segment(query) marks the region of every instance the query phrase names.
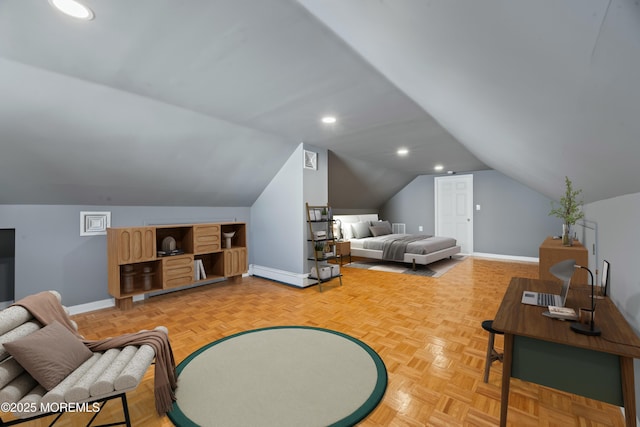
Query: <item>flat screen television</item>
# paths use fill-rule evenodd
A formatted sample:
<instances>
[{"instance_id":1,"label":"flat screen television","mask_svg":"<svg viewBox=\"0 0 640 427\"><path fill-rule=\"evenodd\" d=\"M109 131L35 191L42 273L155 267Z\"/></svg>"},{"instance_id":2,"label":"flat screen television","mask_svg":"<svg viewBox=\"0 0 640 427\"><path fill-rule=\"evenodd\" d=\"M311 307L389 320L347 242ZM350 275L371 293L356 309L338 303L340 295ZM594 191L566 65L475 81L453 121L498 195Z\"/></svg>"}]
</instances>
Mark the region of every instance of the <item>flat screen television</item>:
<instances>
[{"instance_id":1,"label":"flat screen television","mask_svg":"<svg viewBox=\"0 0 640 427\"><path fill-rule=\"evenodd\" d=\"M0 229L0 308L3 308L9 305L14 301L15 281L15 229Z\"/></svg>"}]
</instances>

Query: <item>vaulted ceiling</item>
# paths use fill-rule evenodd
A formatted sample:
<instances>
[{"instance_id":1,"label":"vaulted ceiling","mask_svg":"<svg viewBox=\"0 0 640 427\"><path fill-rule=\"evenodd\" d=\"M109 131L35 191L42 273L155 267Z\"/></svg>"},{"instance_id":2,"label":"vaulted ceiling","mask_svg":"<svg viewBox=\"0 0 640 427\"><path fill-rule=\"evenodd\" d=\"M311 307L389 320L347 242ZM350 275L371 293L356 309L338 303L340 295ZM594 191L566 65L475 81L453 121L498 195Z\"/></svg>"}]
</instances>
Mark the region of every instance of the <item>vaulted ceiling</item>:
<instances>
[{"instance_id":1,"label":"vaulted ceiling","mask_svg":"<svg viewBox=\"0 0 640 427\"><path fill-rule=\"evenodd\" d=\"M494 168L550 197L558 197L567 174L591 201L640 191L640 120L640 8L637 1L553 0L520 2L427 0L192 0L185 2L162 0L84 0L96 13L93 21L76 21L54 10L46 0L1 0L0 5L0 189L0 203L214 206L250 206L301 141L331 150L330 176L339 176L341 184L329 189L342 208L370 208L379 206L418 174L433 174L435 163L458 172ZM339 122L327 127L318 120L324 114L335 114ZM405 158L395 153L401 146L411 151Z\"/></svg>"}]
</instances>

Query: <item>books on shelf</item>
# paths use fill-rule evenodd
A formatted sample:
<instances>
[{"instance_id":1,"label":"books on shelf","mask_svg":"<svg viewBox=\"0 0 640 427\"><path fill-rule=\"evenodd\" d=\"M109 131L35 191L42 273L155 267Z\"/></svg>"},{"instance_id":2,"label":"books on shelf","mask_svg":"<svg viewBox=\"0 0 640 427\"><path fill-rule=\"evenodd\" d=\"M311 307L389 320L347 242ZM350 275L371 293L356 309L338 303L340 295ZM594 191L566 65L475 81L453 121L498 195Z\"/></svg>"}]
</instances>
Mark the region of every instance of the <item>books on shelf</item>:
<instances>
[{"instance_id":1,"label":"books on shelf","mask_svg":"<svg viewBox=\"0 0 640 427\"><path fill-rule=\"evenodd\" d=\"M549 317L551 317L566 320L577 320L578 316L576 312L573 308L556 306L549 306Z\"/></svg>"},{"instance_id":2,"label":"books on shelf","mask_svg":"<svg viewBox=\"0 0 640 427\"><path fill-rule=\"evenodd\" d=\"M193 262L195 263L194 268L194 279L197 280L203 280L207 278L202 259L197 259Z\"/></svg>"}]
</instances>

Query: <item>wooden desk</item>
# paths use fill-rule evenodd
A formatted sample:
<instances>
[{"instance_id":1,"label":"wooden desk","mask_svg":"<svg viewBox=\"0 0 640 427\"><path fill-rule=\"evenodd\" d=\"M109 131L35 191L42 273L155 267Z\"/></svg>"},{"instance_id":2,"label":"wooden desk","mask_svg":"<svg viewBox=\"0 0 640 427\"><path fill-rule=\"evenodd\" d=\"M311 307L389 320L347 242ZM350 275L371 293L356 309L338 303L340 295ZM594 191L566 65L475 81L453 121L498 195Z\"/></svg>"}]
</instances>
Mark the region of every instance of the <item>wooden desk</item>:
<instances>
[{"instance_id":1,"label":"wooden desk","mask_svg":"<svg viewBox=\"0 0 640 427\"><path fill-rule=\"evenodd\" d=\"M633 358L640 358L640 340L609 298L597 300L595 320L602 333L600 337L591 337L572 332L569 322L552 319L541 314L547 308L521 304L522 291L528 290L558 293L560 288L553 282L522 278L513 278L495 317L492 327L504 332L504 349L500 425L506 427L509 394L510 378L513 377L625 407L626 426L636 427L636 418ZM576 308L590 306L590 286L571 286L565 306Z\"/></svg>"},{"instance_id":2,"label":"wooden desk","mask_svg":"<svg viewBox=\"0 0 640 427\"><path fill-rule=\"evenodd\" d=\"M577 264L588 267L588 250L578 241L574 241L572 246L562 246L562 239L554 239L549 235L539 247L539 279L544 280L560 281L549 272L549 268L553 265L561 261L568 259L575 259ZM587 271L583 269L575 270L572 280L572 284L590 284Z\"/></svg>"}]
</instances>

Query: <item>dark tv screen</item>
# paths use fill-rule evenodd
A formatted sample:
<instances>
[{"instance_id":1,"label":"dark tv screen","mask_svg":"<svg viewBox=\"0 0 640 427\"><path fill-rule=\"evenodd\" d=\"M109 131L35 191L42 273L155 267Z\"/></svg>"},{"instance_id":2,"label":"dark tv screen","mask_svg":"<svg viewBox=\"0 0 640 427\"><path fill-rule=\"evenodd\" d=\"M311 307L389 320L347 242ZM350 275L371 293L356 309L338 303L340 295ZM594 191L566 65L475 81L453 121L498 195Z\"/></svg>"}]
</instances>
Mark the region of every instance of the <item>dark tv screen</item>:
<instances>
[{"instance_id":1,"label":"dark tv screen","mask_svg":"<svg viewBox=\"0 0 640 427\"><path fill-rule=\"evenodd\" d=\"M9 304L14 301L15 278L15 229L0 229L0 308Z\"/></svg>"}]
</instances>

